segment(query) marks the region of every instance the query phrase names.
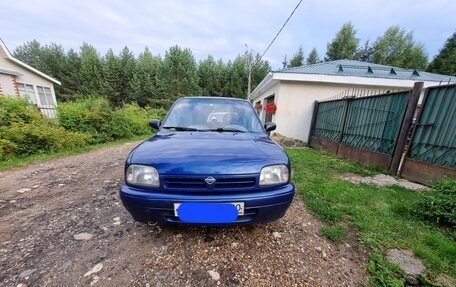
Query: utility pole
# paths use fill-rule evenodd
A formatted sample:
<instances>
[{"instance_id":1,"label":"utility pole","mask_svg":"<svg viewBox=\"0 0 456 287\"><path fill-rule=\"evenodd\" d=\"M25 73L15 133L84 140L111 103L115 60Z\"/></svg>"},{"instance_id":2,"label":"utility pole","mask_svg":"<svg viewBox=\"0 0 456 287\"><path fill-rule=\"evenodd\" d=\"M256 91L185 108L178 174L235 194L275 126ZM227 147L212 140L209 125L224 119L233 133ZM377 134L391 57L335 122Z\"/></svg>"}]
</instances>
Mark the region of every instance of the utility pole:
<instances>
[{"instance_id":1,"label":"utility pole","mask_svg":"<svg viewBox=\"0 0 456 287\"><path fill-rule=\"evenodd\" d=\"M248 81L247 94L247 101L249 98L249 96L251 92L251 79L252 65L251 56L249 53L248 49L248 45L246 44L245 43L246 48L247 66Z\"/></svg>"}]
</instances>

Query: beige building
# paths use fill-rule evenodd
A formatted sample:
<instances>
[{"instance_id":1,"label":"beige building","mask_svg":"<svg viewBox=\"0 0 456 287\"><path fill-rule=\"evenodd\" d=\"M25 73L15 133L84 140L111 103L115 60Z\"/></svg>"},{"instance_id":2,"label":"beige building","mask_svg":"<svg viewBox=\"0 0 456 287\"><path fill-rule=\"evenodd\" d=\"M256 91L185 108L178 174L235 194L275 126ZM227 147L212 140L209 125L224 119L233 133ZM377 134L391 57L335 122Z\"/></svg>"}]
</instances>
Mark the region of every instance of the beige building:
<instances>
[{"instance_id":1,"label":"beige building","mask_svg":"<svg viewBox=\"0 0 456 287\"><path fill-rule=\"evenodd\" d=\"M273 121L277 124L276 132L282 135L307 142L310 130L314 102L327 99L355 95L359 96L397 91L412 88L415 82L420 81L424 82L424 87L456 82L456 78L448 76L419 71L350 60L338 60L336 61L326 62L298 67L285 69L281 71L270 72L249 96L249 100L257 107L261 107L259 114L263 122ZM268 103L274 103L276 107L275 113L266 110Z\"/></svg>"},{"instance_id":2,"label":"beige building","mask_svg":"<svg viewBox=\"0 0 456 287\"><path fill-rule=\"evenodd\" d=\"M37 106L41 111L44 114L51 117L55 117L55 110L57 103L53 84L61 85L60 81L57 80L30 66L13 57L2 40L0 38L0 96L7 96L18 97L26 99Z\"/></svg>"}]
</instances>

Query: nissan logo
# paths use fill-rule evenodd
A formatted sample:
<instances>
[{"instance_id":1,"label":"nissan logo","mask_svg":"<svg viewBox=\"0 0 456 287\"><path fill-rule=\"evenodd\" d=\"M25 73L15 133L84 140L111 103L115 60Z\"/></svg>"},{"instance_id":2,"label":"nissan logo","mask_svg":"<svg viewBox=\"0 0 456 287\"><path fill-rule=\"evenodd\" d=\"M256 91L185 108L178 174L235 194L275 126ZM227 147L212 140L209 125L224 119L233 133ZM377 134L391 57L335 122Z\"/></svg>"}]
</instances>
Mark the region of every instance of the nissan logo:
<instances>
[{"instance_id":1,"label":"nissan logo","mask_svg":"<svg viewBox=\"0 0 456 287\"><path fill-rule=\"evenodd\" d=\"M216 179L210 176L209 177L205 179L205 182L210 185L214 184L216 181Z\"/></svg>"}]
</instances>

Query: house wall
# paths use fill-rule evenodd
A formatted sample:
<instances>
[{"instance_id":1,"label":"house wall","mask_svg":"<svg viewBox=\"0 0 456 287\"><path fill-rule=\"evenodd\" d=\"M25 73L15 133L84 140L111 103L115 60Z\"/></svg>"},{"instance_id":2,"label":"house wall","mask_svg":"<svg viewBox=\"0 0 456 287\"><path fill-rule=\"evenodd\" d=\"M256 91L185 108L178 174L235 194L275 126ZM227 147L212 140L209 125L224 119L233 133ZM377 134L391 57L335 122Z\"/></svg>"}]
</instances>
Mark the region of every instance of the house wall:
<instances>
[{"instance_id":1,"label":"house wall","mask_svg":"<svg viewBox=\"0 0 456 287\"><path fill-rule=\"evenodd\" d=\"M0 72L0 84L2 92L1 95L6 95L15 96L16 94L16 93L11 76L12 75L2 74Z\"/></svg>"},{"instance_id":2,"label":"house wall","mask_svg":"<svg viewBox=\"0 0 456 287\"><path fill-rule=\"evenodd\" d=\"M259 99L263 99L275 92L277 109L275 116L273 119L277 125L276 132L282 135L307 142L310 128L314 102L324 100L332 97L350 88L367 89L397 89L397 87L380 86L376 85L375 86L346 84L338 84L311 82L281 81L275 85L253 101L255 104Z\"/></svg>"},{"instance_id":3,"label":"house wall","mask_svg":"<svg viewBox=\"0 0 456 287\"><path fill-rule=\"evenodd\" d=\"M41 104L39 100L38 94L36 90L36 86L47 87L51 89L52 95L52 100L54 105L57 105L53 84L52 82L46 79L31 71L20 66L6 58L0 55L0 67L11 69L21 74L15 77L18 84L19 83L30 84L34 86L35 92L34 99L31 100L36 103ZM13 83L11 79L11 75L0 74L0 81L4 95L16 95L14 89Z\"/></svg>"},{"instance_id":4,"label":"house wall","mask_svg":"<svg viewBox=\"0 0 456 287\"><path fill-rule=\"evenodd\" d=\"M276 106L279 100L279 91L280 85L276 84L262 93L262 95L254 100L252 103L254 105L259 101L260 101L262 105L262 109L259 115L260 118L263 123L265 122L265 118L266 114L265 110L266 104L266 98L270 97L270 96L274 95L275 99ZM272 116L272 121L275 122L276 118L276 114Z\"/></svg>"}]
</instances>

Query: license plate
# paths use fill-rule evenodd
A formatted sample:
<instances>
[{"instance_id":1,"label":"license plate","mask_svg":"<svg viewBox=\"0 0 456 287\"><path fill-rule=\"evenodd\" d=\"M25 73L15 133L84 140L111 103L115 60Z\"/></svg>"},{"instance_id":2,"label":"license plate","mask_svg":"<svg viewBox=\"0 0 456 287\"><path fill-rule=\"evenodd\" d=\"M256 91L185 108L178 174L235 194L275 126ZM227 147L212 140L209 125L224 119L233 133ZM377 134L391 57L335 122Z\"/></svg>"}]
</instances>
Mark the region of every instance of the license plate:
<instances>
[{"instance_id":1,"label":"license plate","mask_svg":"<svg viewBox=\"0 0 456 287\"><path fill-rule=\"evenodd\" d=\"M231 204L235 206L238 211L238 216L240 216L244 215L244 202L233 202L229 204ZM174 214L177 218L178 217L178 213L177 211L181 203L174 203Z\"/></svg>"}]
</instances>

